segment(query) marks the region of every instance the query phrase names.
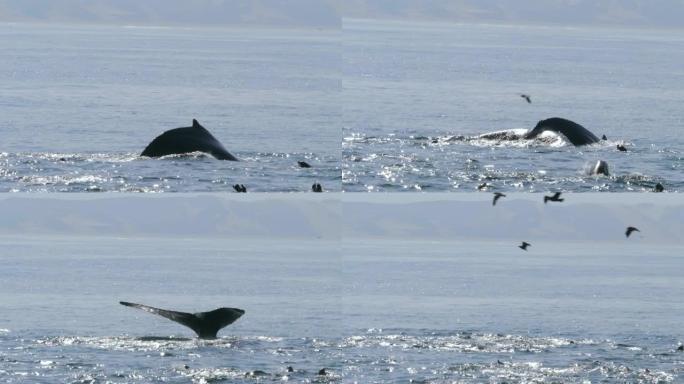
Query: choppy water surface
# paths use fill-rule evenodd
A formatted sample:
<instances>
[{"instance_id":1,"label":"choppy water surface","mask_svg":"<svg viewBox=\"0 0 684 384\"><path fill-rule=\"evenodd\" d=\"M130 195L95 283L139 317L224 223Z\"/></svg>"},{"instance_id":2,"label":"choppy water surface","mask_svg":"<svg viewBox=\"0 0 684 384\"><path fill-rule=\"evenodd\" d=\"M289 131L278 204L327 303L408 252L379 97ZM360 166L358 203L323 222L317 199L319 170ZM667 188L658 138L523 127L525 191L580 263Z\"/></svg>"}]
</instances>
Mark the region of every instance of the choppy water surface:
<instances>
[{"instance_id":1,"label":"choppy water surface","mask_svg":"<svg viewBox=\"0 0 684 384\"><path fill-rule=\"evenodd\" d=\"M314 182L320 182L326 191L340 191L340 175L339 156L320 156L314 153L232 153L242 160L238 162L216 160L209 155L198 153L183 155L171 155L156 160L131 153L114 154L110 153L83 154L65 153L0 153L0 192L102 192L106 191L129 192L208 192L233 191L232 184L243 184L250 191L289 192L308 191ZM312 168L299 168L297 161L306 161Z\"/></svg>"},{"instance_id":2,"label":"choppy water surface","mask_svg":"<svg viewBox=\"0 0 684 384\"><path fill-rule=\"evenodd\" d=\"M0 24L0 44L4 59L0 61L0 108L3 118L0 128L0 191L102 191L181 192L229 190L233 183L245 184L249 191L292 191L309 189L313 181L318 181L328 190L340 190L340 129L339 120L340 60L339 33L335 31L291 30L106 27L68 27L13 24ZM150 141L166 130L191 124L194 117L242 161L230 164L208 157L191 155L159 160L137 158ZM308 161L313 167L305 173L295 168L298 160Z\"/></svg>"},{"instance_id":3,"label":"choppy water surface","mask_svg":"<svg viewBox=\"0 0 684 384\"><path fill-rule=\"evenodd\" d=\"M559 337L532 337L524 335L488 334L473 332L449 333L420 333L397 330L368 330L343 339L324 339L265 337L225 337L215 341L177 340L173 338L139 339L128 337L50 337L17 341L4 337L5 344L14 346L13 352L1 357L4 367L0 375L6 383L35 382L46 380L75 383L171 382L175 383L244 382L362 382L393 383L397 382L444 383L456 381L465 383L493 382L498 383L534 382L543 383L561 382L572 383L601 382L674 383L681 373L682 353L672 349L652 350L646 347L615 342L611 340L576 340ZM324 376L317 367L328 366ZM655 342L670 343L670 339L662 339Z\"/></svg>"},{"instance_id":4,"label":"choppy water surface","mask_svg":"<svg viewBox=\"0 0 684 384\"><path fill-rule=\"evenodd\" d=\"M682 175L684 141L681 137L684 119L679 102L684 96L684 78L679 63L684 61L684 32L477 25L412 24L374 21L347 20L344 25L343 44L343 184L346 191L386 191L447 190L474 191L480 186L503 191L650 191L658 181L671 191L680 191L684 186ZM579 123L600 137L605 134L609 140L600 144L577 148L562 140L542 141L503 141L478 139L478 135L494 131L532 129L540 119L563 117ZM589 176L585 169L599 159L609 162L611 175L606 177ZM629 152L617 152L616 144L624 144ZM531 105L520 97L522 93L531 95Z\"/></svg>"},{"instance_id":5,"label":"choppy water surface","mask_svg":"<svg viewBox=\"0 0 684 384\"><path fill-rule=\"evenodd\" d=\"M402 241L343 242L344 257L337 242L303 240L299 241L54 238L40 240L14 237L2 239L0 285L3 297L0 318L0 379L4 382L53 382L88 383L161 382L184 383L310 382L537 383L670 383L680 382L684 367L684 352L676 350L684 338L681 329L682 308L678 301L684 291L679 274L680 254L670 247L606 244L534 244L535 251L524 253L510 244ZM180 310L204 310L225 304L247 310L243 317L219 333L219 340L196 341L188 329L159 317L116 304L122 298Z\"/></svg>"}]
</instances>

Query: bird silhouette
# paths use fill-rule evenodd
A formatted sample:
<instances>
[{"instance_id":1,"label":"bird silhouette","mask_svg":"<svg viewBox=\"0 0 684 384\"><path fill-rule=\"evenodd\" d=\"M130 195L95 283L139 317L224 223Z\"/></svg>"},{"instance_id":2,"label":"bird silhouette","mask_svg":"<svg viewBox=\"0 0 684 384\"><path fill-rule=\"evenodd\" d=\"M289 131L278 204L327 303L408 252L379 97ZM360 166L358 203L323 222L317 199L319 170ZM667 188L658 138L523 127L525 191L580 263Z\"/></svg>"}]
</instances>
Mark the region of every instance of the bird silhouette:
<instances>
[{"instance_id":1,"label":"bird silhouette","mask_svg":"<svg viewBox=\"0 0 684 384\"><path fill-rule=\"evenodd\" d=\"M544 196L544 201L545 205L548 201L560 202L564 201L564 199L559 197L561 196L561 192L557 192L552 196Z\"/></svg>"},{"instance_id":2,"label":"bird silhouette","mask_svg":"<svg viewBox=\"0 0 684 384\"><path fill-rule=\"evenodd\" d=\"M622 144L617 144L616 148L620 151L626 152L627 150L627 148Z\"/></svg>"},{"instance_id":3,"label":"bird silhouette","mask_svg":"<svg viewBox=\"0 0 684 384\"><path fill-rule=\"evenodd\" d=\"M640 230L635 227L631 226L627 227L625 234L626 237L628 237L632 234L631 233L635 231L640 232Z\"/></svg>"},{"instance_id":4,"label":"bird silhouette","mask_svg":"<svg viewBox=\"0 0 684 384\"><path fill-rule=\"evenodd\" d=\"M531 246L531 244L524 241L523 241L521 245L517 246L523 250L527 251L527 247L530 246Z\"/></svg>"},{"instance_id":5,"label":"bird silhouette","mask_svg":"<svg viewBox=\"0 0 684 384\"><path fill-rule=\"evenodd\" d=\"M311 168L311 165L304 161L297 161L297 162L299 166L299 167L304 168Z\"/></svg>"},{"instance_id":6,"label":"bird silhouette","mask_svg":"<svg viewBox=\"0 0 684 384\"><path fill-rule=\"evenodd\" d=\"M519 96L524 99L529 103L531 104L531 99L530 95L524 94L520 94Z\"/></svg>"},{"instance_id":7,"label":"bird silhouette","mask_svg":"<svg viewBox=\"0 0 684 384\"><path fill-rule=\"evenodd\" d=\"M496 205L498 199L500 199L502 197L506 197L506 195L502 193L498 192L495 192L494 195L492 203L493 206Z\"/></svg>"}]
</instances>

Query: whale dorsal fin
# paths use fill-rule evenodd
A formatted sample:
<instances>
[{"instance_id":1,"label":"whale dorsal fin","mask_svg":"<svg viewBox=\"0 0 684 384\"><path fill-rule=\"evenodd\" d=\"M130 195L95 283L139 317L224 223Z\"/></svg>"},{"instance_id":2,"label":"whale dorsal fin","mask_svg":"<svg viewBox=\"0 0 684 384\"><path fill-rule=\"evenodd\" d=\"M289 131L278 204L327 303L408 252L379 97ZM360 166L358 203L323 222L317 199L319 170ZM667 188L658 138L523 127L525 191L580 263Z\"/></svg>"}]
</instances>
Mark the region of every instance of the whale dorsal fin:
<instances>
[{"instance_id":1,"label":"whale dorsal fin","mask_svg":"<svg viewBox=\"0 0 684 384\"><path fill-rule=\"evenodd\" d=\"M192 127L195 128L202 128L202 127L196 119L193 119L193 123Z\"/></svg>"}]
</instances>

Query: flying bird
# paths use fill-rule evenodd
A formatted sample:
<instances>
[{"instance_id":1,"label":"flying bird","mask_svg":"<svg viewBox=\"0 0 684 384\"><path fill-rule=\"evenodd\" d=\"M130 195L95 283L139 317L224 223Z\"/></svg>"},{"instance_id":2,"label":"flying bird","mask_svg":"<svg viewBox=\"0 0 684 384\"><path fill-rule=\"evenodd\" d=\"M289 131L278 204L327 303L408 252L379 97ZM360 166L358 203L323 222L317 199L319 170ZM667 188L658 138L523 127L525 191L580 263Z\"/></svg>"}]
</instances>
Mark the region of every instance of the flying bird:
<instances>
[{"instance_id":1,"label":"flying bird","mask_svg":"<svg viewBox=\"0 0 684 384\"><path fill-rule=\"evenodd\" d=\"M492 203L493 206L496 205L498 199L500 199L502 197L506 197L506 195L500 192L495 192L494 195Z\"/></svg>"},{"instance_id":2,"label":"flying bird","mask_svg":"<svg viewBox=\"0 0 684 384\"><path fill-rule=\"evenodd\" d=\"M628 237L632 234L631 233L635 231L640 232L640 230L635 227L631 226L627 227L625 234L626 237Z\"/></svg>"},{"instance_id":3,"label":"flying bird","mask_svg":"<svg viewBox=\"0 0 684 384\"><path fill-rule=\"evenodd\" d=\"M531 244L524 241L523 241L521 245L517 246L523 250L527 251L527 247L530 246L531 246Z\"/></svg>"},{"instance_id":4,"label":"flying bird","mask_svg":"<svg viewBox=\"0 0 684 384\"><path fill-rule=\"evenodd\" d=\"M544 196L544 202L546 205L547 201L561 202L565 200L564 199L559 197L561 196L561 192L557 192L552 196Z\"/></svg>"},{"instance_id":5,"label":"flying bird","mask_svg":"<svg viewBox=\"0 0 684 384\"><path fill-rule=\"evenodd\" d=\"M531 104L531 99L530 95L524 94L520 94L520 97L524 99L529 103Z\"/></svg>"}]
</instances>

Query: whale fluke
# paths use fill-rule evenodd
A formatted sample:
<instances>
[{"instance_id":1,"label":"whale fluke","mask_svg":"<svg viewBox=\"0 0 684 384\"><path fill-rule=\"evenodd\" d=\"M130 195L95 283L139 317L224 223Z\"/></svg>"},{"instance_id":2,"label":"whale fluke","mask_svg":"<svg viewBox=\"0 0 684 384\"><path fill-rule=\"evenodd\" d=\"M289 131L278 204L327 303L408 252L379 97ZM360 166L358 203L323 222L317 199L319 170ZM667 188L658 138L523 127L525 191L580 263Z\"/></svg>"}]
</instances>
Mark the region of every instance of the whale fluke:
<instances>
[{"instance_id":1,"label":"whale fluke","mask_svg":"<svg viewBox=\"0 0 684 384\"><path fill-rule=\"evenodd\" d=\"M197 151L209 154L217 159L222 160L239 161L236 157L229 153L219 141L194 118L192 127L182 127L169 130L156 137L142 152L140 156L158 157L175 154L181 154L195 152Z\"/></svg>"},{"instance_id":2,"label":"whale fluke","mask_svg":"<svg viewBox=\"0 0 684 384\"><path fill-rule=\"evenodd\" d=\"M121 305L137 308L153 314L159 315L190 328L202 339L215 339L219 330L239 319L245 312L244 310L235 308L220 308L207 312L189 313L166 310L152 307L146 305L120 301Z\"/></svg>"},{"instance_id":3,"label":"whale fluke","mask_svg":"<svg viewBox=\"0 0 684 384\"><path fill-rule=\"evenodd\" d=\"M576 123L566 119L555 117L539 121L535 127L524 135L523 139L533 139L545 131L551 131L559 133L565 136L573 145L577 146L595 143L599 141L599 138L582 126Z\"/></svg>"}]
</instances>

